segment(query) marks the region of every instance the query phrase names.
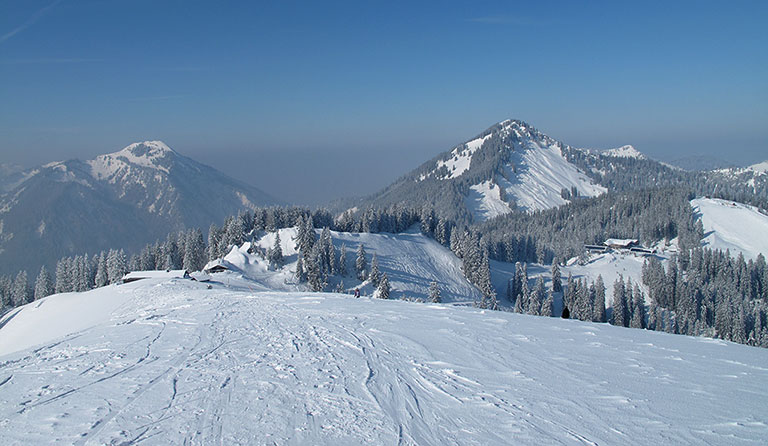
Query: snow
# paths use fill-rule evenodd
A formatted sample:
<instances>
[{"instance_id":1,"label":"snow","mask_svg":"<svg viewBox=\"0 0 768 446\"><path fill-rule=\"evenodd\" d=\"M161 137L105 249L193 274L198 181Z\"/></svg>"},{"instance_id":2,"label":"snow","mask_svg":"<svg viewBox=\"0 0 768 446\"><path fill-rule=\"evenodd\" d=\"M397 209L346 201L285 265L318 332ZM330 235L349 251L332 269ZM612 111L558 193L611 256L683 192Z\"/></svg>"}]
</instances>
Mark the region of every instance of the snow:
<instances>
[{"instance_id":1,"label":"snow","mask_svg":"<svg viewBox=\"0 0 768 446\"><path fill-rule=\"evenodd\" d=\"M451 157L447 160L442 160L437 162L437 169L438 169L444 166L449 170L449 176L441 178L442 180L456 178L460 176L470 168L472 156L476 150L480 148L486 140L493 135L489 133L488 135L472 140L461 146L455 148L451 153Z\"/></svg>"},{"instance_id":2,"label":"snow","mask_svg":"<svg viewBox=\"0 0 768 446\"><path fill-rule=\"evenodd\" d=\"M530 212L552 208L565 204L566 200L561 197L561 192L563 188L570 190L572 186L576 186L580 196L594 197L605 193L608 189L594 183L583 173L563 157L560 148L555 144L541 144L537 141L528 138L526 145L522 149L522 154L518 151L512 152L512 164L505 166L507 177L511 179L497 178L498 183L506 189L506 193L521 208Z\"/></svg>"},{"instance_id":3,"label":"snow","mask_svg":"<svg viewBox=\"0 0 768 446\"><path fill-rule=\"evenodd\" d=\"M145 141L132 144L117 152L98 156L92 160L87 160L86 163L90 166L92 178L100 180L112 178L116 174L122 171L129 171L132 165L154 169L168 173L168 168L157 163L157 160L164 158L170 153L176 153L162 141Z\"/></svg>"},{"instance_id":4,"label":"snow","mask_svg":"<svg viewBox=\"0 0 768 446\"><path fill-rule=\"evenodd\" d=\"M604 245L609 246L629 246L630 244L634 244L638 243L638 239L616 239L610 238L606 240L605 239Z\"/></svg>"},{"instance_id":5,"label":"snow","mask_svg":"<svg viewBox=\"0 0 768 446\"><path fill-rule=\"evenodd\" d=\"M620 147L603 151L602 154L608 156L626 158L632 158L640 160L646 159L645 155L637 150L631 145L625 145Z\"/></svg>"},{"instance_id":6,"label":"snow","mask_svg":"<svg viewBox=\"0 0 768 446\"><path fill-rule=\"evenodd\" d=\"M130 280L148 279L153 278L168 279L179 278L177 279L186 278L189 273L185 270L149 270L145 271L133 271L126 274L122 279L123 281Z\"/></svg>"},{"instance_id":7,"label":"snow","mask_svg":"<svg viewBox=\"0 0 768 446\"><path fill-rule=\"evenodd\" d=\"M691 201L692 206L702 222L705 236L702 242L704 246L714 249L729 250L734 257L740 251L747 260L756 258L760 252L768 257L768 216L761 213L755 207L740 203L720 199L698 198Z\"/></svg>"},{"instance_id":8,"label":"snow","mask_svg":"<svg viewBox=\"0 0 768 446\"><path fill-rule=\"evenodd\" d=\"M763 161L763 162L751 165L752 166L747 167L747 169L751 170L757 173L763 174L768 172L768 161Z\"/></svg>"},{"instance_id":9,"label":"snow","mask_svg":"<svg viewBox=\"0 0 768 446\"><path fill-rule=\"evenodd\" d=\"M511 212L512 210L506 202L501 199L501 188L497 185L489 181L487 181L470 187L470 191L465 201L468 210L474 215L478 217L482 220L486 220L501 215Z\"/></svg>"},{"instance_id":10,"label":"snow","mask_svg":"<svg viewBox=\"0 0 768 446\"><path fill-rule=\"evenodd\" d=\"M0 340L12 329L30 336L54 322L81 326L73 335L40 341L39 347L0 356L0 443L5 444L331 444L469 444L763 444L768 432L768 350L720 341L566 320L448 306L389 301L332 294L256 291L212 282L213 290L193 281L163 281L151 279L80 294L50 296L42 306L28 305L0 331ZM104 301L113 302L116 311L92 310ZM24 314L38 312L34 321Z\"/></svg>"},{"instance_id":11,"label":"snow","mask_svg":"<svg viewBox=\"0 0 768 446\"><path fill-rule=\"evenodd\" d=\"M376 254L380 271L387 274L391 289L390 295L392 299L411 298L428 299L430 282L438 281L443 302L470 303L481 298L479 291L465 279L461 270L461 262L451 251L429 238L424 236L415 228L409 232L398 234L383 233L379 234L330 232L338 255L342 245L346 245L347 259L346 269L348 273L346 277L330 277L326 289L334 290L343 279L345 291L351 292L358 287L362 295L373 295L375 288L369 281L361 282L354 277L356 252L361 242L365 249L369 269L373 254ZM242 283L245 278L252 288L287 291L302 291L306 289L306 285L296 283L294 277L297 259L295 244L297 232L294 227L279 230L285 265L282 269L275 271L257 254L249 254L250 241L239 247L233 247L221 262L231 271L212 274L213 280L227 281L227 283ZM261 250L266 251L274 245L275 233L262 233L255 242Z\"/></svg>"}]
</instances>

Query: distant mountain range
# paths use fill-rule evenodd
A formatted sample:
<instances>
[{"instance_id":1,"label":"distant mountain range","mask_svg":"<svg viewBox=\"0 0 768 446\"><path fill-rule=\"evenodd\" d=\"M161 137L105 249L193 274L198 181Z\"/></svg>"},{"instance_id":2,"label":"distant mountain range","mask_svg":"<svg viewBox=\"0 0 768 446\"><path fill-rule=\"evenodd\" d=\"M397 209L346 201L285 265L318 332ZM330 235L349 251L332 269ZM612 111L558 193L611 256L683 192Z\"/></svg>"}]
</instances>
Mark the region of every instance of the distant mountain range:
<instances>
[{"instance_id":1,"label":"distant mountain range","mask_svg":"<svg viewBox=\"0 0 768 446\"><path fill-rule=\"evenodd\" d=\"M534 212L559 206L575 199L596 196L609 191L621 191L660 187L684 186L699 194L721 193L733 199L768 207L768 175L761 164L744 168L732 168L694 172L650 159L630 145L604 150L576 148L549 137L523 121L505 120L426 162L379 192L363 198L343 200L333 204L336 210L405 205L416 207L433 206L439 215L472 223L482 221L514 211Z\"/></svg>"},{"instance_id":2,"label":"distant mountain range","mask_svg":"<svg viewBox=\"0 0 768 446\"><path fill-rule=\"evenodd\" d=\"M256 188L233 179L214 169L179 154L160 141L147 141L130 145L122 150L84 161L76 159L52 163L25 171L7 165L0 171L0 273L12 273L25 268L33 278L42 263L50 267L62 256L97 252L103 249L115 248L134 249L184 227L198 227L204 230L213 222L220 223L227 216L253 207L280 204L278 200Z\"/></svg>"}]
</instances>

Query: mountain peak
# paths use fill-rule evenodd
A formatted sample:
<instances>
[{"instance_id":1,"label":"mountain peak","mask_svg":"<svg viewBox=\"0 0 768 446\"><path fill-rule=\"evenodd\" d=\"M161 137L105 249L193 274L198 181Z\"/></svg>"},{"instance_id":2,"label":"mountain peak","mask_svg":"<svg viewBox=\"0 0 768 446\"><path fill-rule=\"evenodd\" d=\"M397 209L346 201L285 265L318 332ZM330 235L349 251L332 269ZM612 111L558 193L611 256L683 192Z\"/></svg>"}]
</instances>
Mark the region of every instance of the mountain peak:
<instances>
[{"instance_id":1,"label":"mountain peak","mask_svg":"<svg viewBox=\"0 0 768 446\"><path fill-rule=\"evenodd\" d=\"M171 153L175 154L176 152L163 142L158 140L156 141L148 141L133 143L121 150L118 154L125 155L130 155L134 157L143 157L152 158L163 157L167 154Z\"/></svg>"},{"instance_id":2,"label":"mountain peak","mask_svg":"<svg viewBox=\"0 0 768 446\"><path fill-rule=\"evenodd\" d=\"M642 160L646 159L645 155L639 151L635 149L632 145L625 145L620 147L606 150L601 153L604 155L615 157L632 158Z\"/></svg>"}]
</instances>

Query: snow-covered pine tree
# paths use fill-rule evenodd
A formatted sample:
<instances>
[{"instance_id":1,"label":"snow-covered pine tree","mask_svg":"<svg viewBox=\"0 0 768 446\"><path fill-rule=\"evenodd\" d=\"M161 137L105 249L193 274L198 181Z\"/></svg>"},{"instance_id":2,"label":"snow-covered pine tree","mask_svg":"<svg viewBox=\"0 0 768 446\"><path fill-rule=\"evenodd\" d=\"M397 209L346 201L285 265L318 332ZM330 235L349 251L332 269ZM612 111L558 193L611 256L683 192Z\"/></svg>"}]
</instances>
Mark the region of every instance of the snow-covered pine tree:
<instances>
[{"instance_id":1,"label":"snow-covered pine tree","mask_svg":"<svg viewBox=\"0 0 768 446\"><path fill-rule=\"evenodd\" d=\"M183 269L190 271L197 271L202 270L205 265L205 252L206 248L202 233L200 229L195 228L186 233L185 249L183 263Z\"/></svg>"},{"instance_id":2,"label":"snow-covered pine tree","mask_svg":"<svg viewBox=\"0 0 768 446\"><path fill-rule=\"evenodd\" d=\"M632 317L630 323L630 327L635 328L645 328L645 312L644 297L638 285L635 283L633 291L633 310Z\"/></svg>"},{"instance_id":3,"label":"snow-covered pine tree","mask_svg":"<svg viewBox=\"0 0 768 446\"><path fill-rule=\"evenodd\" d=\"M373 253L371 263L371 267L369 275L369 278L372 284L378 285L381 277L381 273L379 269L377 257L376 253Z\"/></svg>"},{"instance_id":4,"label":"snow-covered pine tree","mask_svg":"<svg viewBox=\"0 0 768 446\"><path fill-rule=\"evenodd\" d=\"M541 308L546 298L546 293L543 276L539 276L536 281L535 285L531 293L531 298L529 299L528 306L526 313L533 315L541 315Z\"/></svg>"},{"instance_id":5,"label":"snow-covered pine tree","mask_svg":"<svg viewBox=\"0 0 768 446\"><path fill-rule=\"evenodd\" d=\"M208 261L212 261L221 257L219 253L219 246L221 242L222 236L222 232L220 228L215 224L211 224L209 228L208 243Z\"/></svg>"},{"instance_id":6,"label":"snow-covered pine tree","mask_svg":"<svg viewBox=\"0 0 768 446\"><path fill-rule=\"evenodd\" d=\"M295 274L294 276L297 282L302 283L307 280L306 272L304 268L304 259L303 254L299 251L297 261Z\"/></svg>"},{"instance_id":7,"label":"snow-covered pine tree","mask_svg":"<svg viewBox=\"0 0 768 446\"><path fill-rule=\"evenodd\" d=\"M437 281L433 281L430 283L429 294L429 302L434 303L440 303L441 301L441 295L439 287Z\"/></svg>"},{"instance_id":8,"label":"snow-covered pine tree","mask_svg":"<svg viewBox=\"0 0 768 446\"><path fill-rule=\"evenodd\" d=\"M554 298L553 293L551 290L547 293L547 297L542 306L540 314L542 316L549 317L553 316L554 310Z\"/></svg>"},{"instance_id":9,"label":"snow-covered pine tree","mask_svg":"<svg viewBox=\"0 0 768 446\"><path fill-rule=\"evenodd\" d=\"M101 251L97 259L96 266L95 283L95 287L102 287L108 284L107 261L107 257L104 251Z\"/></svg>"},{"instance_id":10,"label":"snow-covered pine tree","mask_svg":"<svg viewBox=\"0 0 768 446\"><path fill-rule=\"evenodd\" d=\"M498 303L496 293L491 281L489 259L489 255L487 251L484 251L481 256L481 262L477 271L477 284L483 296L483 300L480 307L498 311Z\"/></svg>"},{"instance_id":11,"label":"snow-covered pine tree","mask_svg":"<svg viewBox=\"0 0 768 446\"><path fill-rule=\"evenodd\" d=\"M269 250L267 255L269 264L271 268L277 269L281 267L283 263L283 254L281 246L281 242L279 232L278 230L274 233L276 234L274 244Z\"/></svg>"},{"instance_id":12,"label":"snow-covered pine tree","mask_svg":"<svg viewBox=\"0 0 768 446\"><path fill-rule=\"evenodd\" d=\"M307 281L312 291L319 292L325 288L326 284L326 280L325 275L322 269L322 253L320 243L314 245L309 256L304 259L304 267L307 277Z\"/></svg>"},{"instance_id":13,"label":"snow-covered pine tree","mask_svg":"<svg viewBox=\"0 0 768 446\"><path fill-rule=\"evenodd\" d=\"M124 253L122 249L118 250L112 249L109 253L107 259L107 270L108 280L111 285L120 281L127 271L127 267Z\"/></svg>"},{"instance_id":14,"label":"snow-covered pine tree","mask_svg":"<svg viewBox=\"0 0 768 446\"><path fill-rule=\"evenodd\" d=\"M555 257L552 262L551 270L552 280L552 291L556 293L562 292L562 283L561 274L559 266L557 257Z\"/></svg>"},{"instance_id":15,"label":"snow-covered pine tree","mask_svg":"<svg viewBox=\"0 0 768 446\"><path fill-rule=\"evenodd\" d=\"M12 307L12 300L11 296L12 282L10 278L6 276L0 276L0 310L7 308Z\"/></svg>"},{"instance_id":16,"label":"snow-covered pine tree","mask_svg":"<svg viewBox=\"0 0 768 446\"><path fill-rule=\"evenodd\" d=\"M612 317L611 324L618 326L628 326L626 303L625 288L623 277L620 276L614 283L614 291L612 305Z\"/></svg>"},{"instance_id":17,"label":"snow-covered pine tree","mask_svg":"<svg viewBox=\"0 0 768 446\"><path fill-rule=\"evenodd\" d=\"M23 305L31 301L28 286L28 280L26 271L22 269L17 275L13 282L11 295L11 299L13 303L13 306L18 306Z\"/></svg>"},{"instance_id":18,"label":"snow-covered pine tree","mask_svg":"<svg viewBox=\"0 0 768 446\"><path fill-rule=\"evenodd\" d=\"M366 278L366 270L367 266L366 257L366 253L364 247L362 243L360 243L357 252L356 261L355 266L356 264L356 270L357 278L363 282Z\"/></svg>"},{"instance_id":19,"label":"snow-covered pine tree","mask_svg":"<svg viewBox=\"0 0 768 446\"><path fill-rule=\"evenodd\" d=\"M390 295L390 285L388 277L386 273L382 273L379 282L378 286L376 290L376 297L383 299L388 299Z\"/></svg>"},{"instance_id":20,"label":"snow-covered pine tree","mask_svg":"<svg viewBox=\"0 0 768 446\"><path fill-rule=\"evenodd\" d=\"M34 300L37 300L47 296L53 294L53 283L49 273L45 266L43 264L35 282L34 295Z\"/></svg>"},{"instance_id":21,"label":"snow-covered pine tree","mask_svg":"<svg viewBox=\"0 0 768 446\"><path fill-rule=\"evenodd\" d=\"M55 292L58 293L68 292L71 291L71 277L69 273L69 258L65 257L58 260L55 275Z\"/></svg>"},{"instance_id":22,"label":"snow-covered pine tree","mask_svg":"<svg viewBox=\"0 0 768 446\"><path fill-rule=\"evenodd\" d=\"M340 254L338 264L338 274L344 277L347 275L347 258L346 245L342 243L340 250Z\"/></svg>"},{"instance_id":23,"label":"snow-covered pine tree","mask_svg":"<svg viewBox=\"0 0 768 446\"><path fill-rule=\"evenodd\" d=\"M605 287L602 276L599 275L594 283L595 297L592 315L593 319L592 320L596 322L606 322L605 297Z\"/></svg>"}]
</instances>

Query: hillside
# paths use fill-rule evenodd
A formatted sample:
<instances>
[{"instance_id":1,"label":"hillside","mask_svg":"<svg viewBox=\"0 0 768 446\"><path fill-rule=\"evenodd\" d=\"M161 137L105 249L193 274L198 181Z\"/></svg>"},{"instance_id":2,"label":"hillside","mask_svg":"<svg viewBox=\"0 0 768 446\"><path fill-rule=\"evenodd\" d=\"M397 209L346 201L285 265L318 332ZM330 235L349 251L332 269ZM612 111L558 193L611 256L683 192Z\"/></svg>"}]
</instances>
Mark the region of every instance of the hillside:
<instances>
[{"instance_id":1,"label":"hillside","mask_svg":"<svg viewBox=\"0 0 768 446\"><path fill-rule=\"evenodd\" d=\"M768 433L768 351L709 339L684 337L575 321L486 312L470 308L353 298L344 295L251 291L214 282L212 290L190 281L142 281L88 292L63 307L54 305L60 294L29 305L0 330L0 339L11 329L38 330L57 319L77 326L82 317L94 318L71 335L44 340L36 348L0 356L0 441L7 445L51 442L84 444L139 443L359 444L364 442L414 444L527 444L761 444ZM114 309L97 308L107 300Z\"/></svg>"},{"instance_id":2,"label":"hillside","mask_svg":"<svg viewBox=\"0 0 768 446\"><path fill-rule=\"evenodd\" d=\"M361 243L365 248L369 269L373 254L377 256L380 271L387 274L391 288L390 297L394 299L411 298L427 299L431 281L439 282L443 302L472 303L481 297L479 291L464 278L461 268L461 261L446 248L415 230L399 234L350 233L331 231L334 247L339 254L343 244L347 252L346 265L347 275L330 276L327 290L335 290L342 281L345 290L350 293L358 287L362 295L373 296L376 287L368 281L362 282L355 278L355 265L356 251ZM216 274L217 280L235 281L244 278L262 285L267 289L289 291L306 290L306 284L297 284L293 276L296 270L297 252L295 248L296 228L286 228L279 231L285 264L280 270L271 270L267 262L259 255L249 254L250 242L232 250L223 260L231 271L222 276ZM274 246L275 233L261 233L255 243L264 251Z\"/></svg>"},{"instance_id":3,"label":"hillside","mask_svg":"<svg viewBox=\"0 0 768 446\"><path fill-rule=\"evenodd\" d=\"M73 160L50 163L23 173L15 173L4 185L7 193L0 195L0 273L14 274L21 269L26 269L30 275L36 275L42 263L51 270L60 257L88 253L92 254L104 249L121 248L129 251L167 235L169 231L189 227L205 228L212 223L218 223L228 215L259 205L278 204L277 200L254 188L232 179L214 169L183 156L158 140L132 144L117 152L99 156L92 160Z\"/></svg>"},{"instance_id":4,"label":"hillside","mask_svg":"<svg viewBox=\"0 0 768 446\"><path fill-rule=\"evenodd\" d=\"M768 254L768 215L760 212L754 207L740 203L720 199L698 198L691 201L694 211L701 220L703 225L705 236L701 244L712 249L729 250L732 256L742 252L746 260L754 260L761 252L765 258Z\"/></svg>"}]
</instances>

